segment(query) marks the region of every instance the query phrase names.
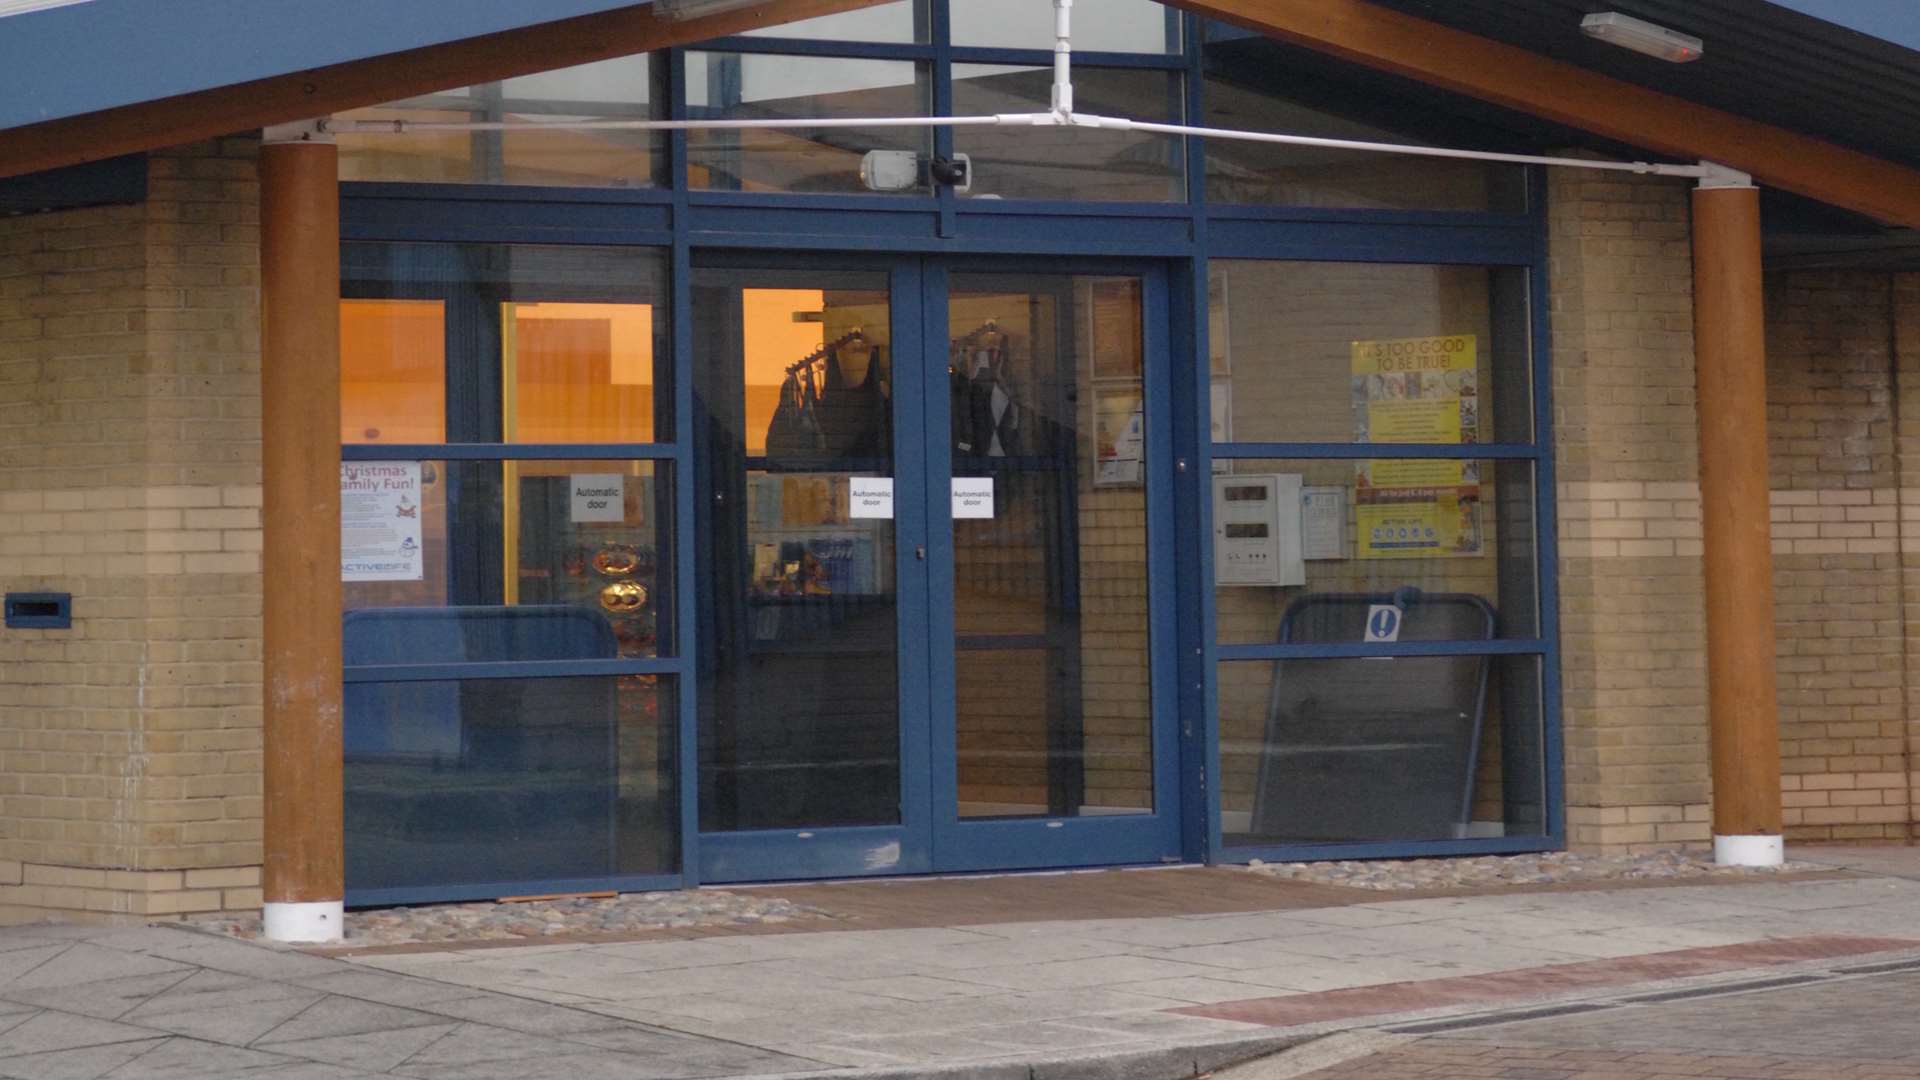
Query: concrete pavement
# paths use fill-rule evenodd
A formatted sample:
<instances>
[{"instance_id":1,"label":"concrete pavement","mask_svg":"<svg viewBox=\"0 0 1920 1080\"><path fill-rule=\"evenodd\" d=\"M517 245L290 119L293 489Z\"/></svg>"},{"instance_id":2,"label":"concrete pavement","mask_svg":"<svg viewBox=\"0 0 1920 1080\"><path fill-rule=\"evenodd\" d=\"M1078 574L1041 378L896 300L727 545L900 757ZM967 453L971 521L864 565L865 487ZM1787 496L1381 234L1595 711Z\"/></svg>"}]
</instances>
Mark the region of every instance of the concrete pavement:
<instances>
[{"instance_id":1,"label":"concrete pavement","mask_svg":"<svg viewBox=\"0 0 1920 1080\"><path fill-rule=\"evenodd\" d=\"M283 1080L679 1077L750 1075L946 1076L1001 1080L1188 1076L1339 1031L1418 1035L1373 1060L1382 1069L1449 1052L1462 1060L1428 1076L1500 1075L1468 1054L1605 1054L1608 1040L1649 1034L1645 1019L1761 995L1819 990L1833 1000L1814 1011L1830 1020L1845 1013L1848 994L1873 996L1872 979L1904 998L1920 976L1872 968L1920 960L1920 879L1860 876L1675 887L1520 893L1369 902L1300 910L878 930L842 930L670 940L409 952L334 958L237 942L185 930L28 927L0 931L0 1077L39 1080L255 1077ZM1536 1031L1591 1030L1587 1043L1509 1046L1488 1033L1524 1030L1515 1017L1544 1007L1562 1010ZM1822 1055L1872 1042L1848 1026L1831 1027ZM1761 1026L1789 1032L1797 1022L1787 1006ZM1920 1031L1892 1024L1889 1037L1920 1045Z\"/></svg>"}]
</instances>

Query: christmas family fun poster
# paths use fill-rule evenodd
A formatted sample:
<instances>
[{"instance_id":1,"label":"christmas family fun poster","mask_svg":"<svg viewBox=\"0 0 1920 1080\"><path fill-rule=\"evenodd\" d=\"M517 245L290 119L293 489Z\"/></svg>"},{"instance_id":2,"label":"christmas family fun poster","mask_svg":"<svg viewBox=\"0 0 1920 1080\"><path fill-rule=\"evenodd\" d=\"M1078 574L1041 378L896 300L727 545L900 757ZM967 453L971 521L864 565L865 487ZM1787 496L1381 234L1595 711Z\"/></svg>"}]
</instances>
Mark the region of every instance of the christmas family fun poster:
<instances>
[{"instance_id":1,"label":"christmas family fun poster","mask_svg":"<svg viewBox=\"0 0 1920 1080\"><path fill-rule=\"evenodd\" d=\"M1467 445L1478 442L1480 402L1477 383L1477 342L1474 334L1352 342L1352 394L1356 442ZM1355 509L1357 557L1367 559L1473 556L1481 553L1479 462L1454 459L1376 459L1357 463Z\"/></svg>"}]
</instances>

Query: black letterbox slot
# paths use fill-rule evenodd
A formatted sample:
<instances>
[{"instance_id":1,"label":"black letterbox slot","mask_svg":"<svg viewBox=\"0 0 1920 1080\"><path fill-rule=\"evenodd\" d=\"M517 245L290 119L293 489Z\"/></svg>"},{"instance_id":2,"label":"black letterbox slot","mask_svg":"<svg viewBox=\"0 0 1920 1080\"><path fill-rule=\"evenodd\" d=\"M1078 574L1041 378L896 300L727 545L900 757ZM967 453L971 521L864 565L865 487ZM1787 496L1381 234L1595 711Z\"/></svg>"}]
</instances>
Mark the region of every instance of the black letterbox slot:
<instances>
[{"instance_id":1,"label":"black letterbox slot","mask_svg":"<svg viewBox=\"0 0 1920 1080\"><path fill-rule=\"evenodd\" d=\"M33 629L65 629L71 627L71 595L67 593L8 593L5 597L5 627L10 628Z\"/></svg>"}]
</instances>

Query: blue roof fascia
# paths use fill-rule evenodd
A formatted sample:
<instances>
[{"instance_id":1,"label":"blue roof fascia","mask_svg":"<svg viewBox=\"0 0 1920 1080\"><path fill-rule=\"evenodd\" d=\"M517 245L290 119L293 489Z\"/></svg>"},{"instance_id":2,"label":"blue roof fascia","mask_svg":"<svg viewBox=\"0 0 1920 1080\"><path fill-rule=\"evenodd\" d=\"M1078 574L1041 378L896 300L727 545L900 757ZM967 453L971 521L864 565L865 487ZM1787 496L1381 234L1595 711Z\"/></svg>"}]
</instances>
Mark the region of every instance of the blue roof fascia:
<instances>
[{"instance_id":1,"label":"blue roof fascia","mask_svg":"<svg viewBox=\"0 0 1920 1080\"><path fill-rule=\"evenodd\" d=\"M633 6L638 0L294 0L93 0L0 19L0 130L64 118L341 63Z\"/></svg>"},{"instance_id":2,"label":"blue roof fascia","mask_svg":"<svg viewBox=\"0 0 1920 1080\"><path fill-rule=\"evenodd\" d=\"M1920 51L1920 4L1912 0L1769 0L1772 4L1912 50Z\"/></svg>"}]
</instances>

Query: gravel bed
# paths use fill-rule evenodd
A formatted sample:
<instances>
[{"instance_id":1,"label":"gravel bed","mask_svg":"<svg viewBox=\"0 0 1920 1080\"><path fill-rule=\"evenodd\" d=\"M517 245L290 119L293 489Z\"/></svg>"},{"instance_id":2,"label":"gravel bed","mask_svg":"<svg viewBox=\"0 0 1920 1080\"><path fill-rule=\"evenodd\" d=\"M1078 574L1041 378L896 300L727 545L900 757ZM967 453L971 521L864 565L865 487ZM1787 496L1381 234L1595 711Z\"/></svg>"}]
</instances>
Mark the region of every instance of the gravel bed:
<instances>
[{"instance_id":1,"label":"gravel bed","mask_svg":"<svg viewBox=\"0 0 1920 1080\"><path fill-rule=\"evenodd\" d=\"M346 946L365 946L537 939L557 936L629 934L666 929L763 925L836 918L825 910L777 898L703 889L509 902L480 902L348 911L346 918ZM195 927L249 939L258 938L262 933L261 917L253 916L196 916L185 920Z\"/></svg>"},{"instance_id":2,"label":"gravel bed","mask_svg":"<svg viewBox=\"0 0 1920 1080\"><path fill-rule=\"evenodd\" d=\"M1270 876L1318 884L1385 891L1481 888L1495 886L1643 880L1672 880L1764 876L1823 869L1813 864L1791 862L1779 867L1732 867L1716 865L1706 853L1663 851L1635 855L1552 853L1461 858L1279 863L1251 862L1249 870Z\"/></svg>"}]
</instances>

